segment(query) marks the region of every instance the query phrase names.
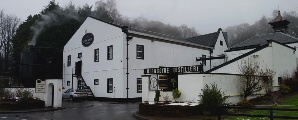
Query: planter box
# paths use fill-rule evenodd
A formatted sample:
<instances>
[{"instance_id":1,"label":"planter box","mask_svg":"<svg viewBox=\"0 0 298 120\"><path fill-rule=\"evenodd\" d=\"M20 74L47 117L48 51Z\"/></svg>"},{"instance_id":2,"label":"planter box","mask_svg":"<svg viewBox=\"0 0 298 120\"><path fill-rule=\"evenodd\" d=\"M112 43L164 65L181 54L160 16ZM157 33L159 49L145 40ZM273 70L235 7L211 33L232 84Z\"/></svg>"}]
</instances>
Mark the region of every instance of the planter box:
<instances>
[{"instance_id":1,"label":"planter box","mask_svg":"<svg viewBox=\"0 0 298 120\"><path fill-rule=\"evenodd\" d=\"M200 106L184 106L174 105L158 104L160 105L154 104L148 104L140 103L139 106L139 114L143 115L152 116L161 116L176 117L193 116L199 115L203 115L203 111Z\"/></svg>"},{"instance_id":2,"label":"planter box","mask_svg":"<svg viewBox=\"0 0 298 120\"><path fill-rule=\"evenodd\" d=\"M0 102L0 109L16 110L25 109L31 109L40 108L44 108L45 104L45 102L40 100L30 100L27 102L22 102L14 101L10 101Z\"/></svg>"}]
</instances>

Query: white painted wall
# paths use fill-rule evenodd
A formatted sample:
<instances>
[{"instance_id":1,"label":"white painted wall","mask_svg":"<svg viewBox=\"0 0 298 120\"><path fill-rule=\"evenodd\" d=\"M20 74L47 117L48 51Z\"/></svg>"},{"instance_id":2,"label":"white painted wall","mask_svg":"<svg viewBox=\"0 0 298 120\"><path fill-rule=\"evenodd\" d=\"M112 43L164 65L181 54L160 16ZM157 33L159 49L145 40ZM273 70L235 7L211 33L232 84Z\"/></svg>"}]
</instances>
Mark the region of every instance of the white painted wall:
<instances>
[{"instance_id":1,"label":"white painted wall","mask_svg":"<svg viewBox=\"0 0 298 120\"><path fill-rule=\"evenodd\" d=\"M225 53L224 51L228 49L226 41L224 38L223 31L220 31L219 35L216 42L215 46L213 50L212 56L216 57L220 55L224 55ZM225 62L225 59L214 59L216 60L212 60L211 66L212 68L221 64ZM223 45L220 45L220 41L224 42L223 43Z\"/></svg>"},{"instance_id":2,"label":"white painted wall","mask_svg":"<svg viewBox=\"0 0 298 120\"><path fill-rule=\"evenodd\" d=\"M188 47L180 45L157 41L153 41L146 39L134 37L130 42L129 40L129 79L131 80L129 83L129 91L131 91L129 95L130 96L136 97L140 97L142 93L137 93L136 87L137 78L141 78L141 75L145 74L144 73L144 69L149 68L159 68L160 66L167 67L187 66L200 65L201 62L196 61L196 57L200 57L203 53L204 54L208 56L209 52L208 50L204 50L196 48ZM136 47L137 43L139 45L144 45L144 59L136 59ZM126 88L126 61L124 61L124 72L123 76L124 80L124 88ZM205 67L204 65L204 70L208 70L209 68L209 61L207 61ZM126 53L126 46L125 46L123 52L124 56Z\"/></svg>"},{"instance_id":3,"label":"white painted wall","mask_svg":"<svg viewBox=\"0 0 298 120\"><path fill-rule=\"evenodd\" d=\"M227 61L231 60L244 54L249 52L250 51L255 50L253 49L244 49L246 50L242 50L232 51L226 52L227 57Z\"/></svg>"},{"instance_id":4,"label":"white painted wall","mask_svg":"<svg viewBox=\"0 0 298 120\"><path fill-rule=\"evenodd\" d=\"M240 75L230 75L233 74L240 74L239 67L241 66L242 62L250 60L250 63L254 61L259 63L259 67L263 70L270 69L276 73L273 80L274 91L278 90L279 85L278 84L278 77L282 77L283 75L289 73L291 75L296 68L296 57L293 49L274 42L270 42L268 47L254 53L236 61L220 68L212 72L212 74L186 74L178 76L178 83L179 89L183 95L177 100L184 101L191 101L193 98L195 102L201 99L197 96L201 94L201 89L203 89L206 84L211 85L209 84L214 83L226 94L224 95L229 96L228 100L233 104L240 102L243 98L242 93L242 88L241 90L243 84L240 80ZM259 95L264 95L266 91L262 90L262 91L255 93L255 95L249 97L248 99L256 97ZM155 95L154 93L149 91L148 96L146 101L155 100L151 96ZM227 73L229 74L222 74Z\"/></svg>"},{"instance_id":5,"label":"white painted wall","mask_svg":"<svg viewBox=\"0 0 298 120\"><path fill-rule=\"evenodd\" d=\"M274 86L278 86L278 77L291 76L297 68L296 56L295 55L294 50L279 44L272 42L272 49L273 69L276 73L274 77L275 80L273 84Z\"/></svg>"},{"instance_id":6,"label":"white painted wall","mask_svg":"<svg viewBox=\"0 0 298 120\"><path fill-rule=\"evenodd\" d=\"M74 73L75 62L82 60L82 75L86 82L91 88L96 97L121 98L127 98L127 81L126 74L127 70L126 57L127 52L126 41L126 35L122 32L121 28L110 25L92 18L87 18L86 20L69 41L65 46L63 55L64 69L63 83L64 91L71 87L72 83L72 69ZM137 78L141 78L144 69L149 68L157 68L161 66L168 67L187 66L200 65L201 62L196 62L196 57L201 57L204 53L207 57L209 54L209 50L196 47L191 47L186 44L171 43L162 41L152 40L148 38L133 37L133 39L129 41L128 58L129 56L129 66L128 97L131 98L141 97L143 93L137 93ZM94 35L94 43L88 47L83 47L81 43L82 38L85 34L85 31ZM144 59L136 59L136 45L144 45ZM107 78L113 78L113 85L115 92L111 93L107 93ZM107 60L107 46L113 45L113 60ZM94 62L94 49L99 48L99 62ZM67 66L67 56L71 54L71 66ZM209 70L209 61L207 61L204 70ZM77 86L77 79L73 78L75 90ZM99 85L94 85L94 79L99 79ZM82 58L77 58L78 53L82 53ZM70 81L70 86L66 85L67 81Z\"/></svg>"},{"instance_id":7,"label":"white painted wall","mask_svg":"<svg viewBox=\"0 0 298 120\"><path fill-rule=\"evenodd\" d=\"M260 65L260 69L264 70L268 69L272 70L276 73L273 80L274 80L273 86L275 86L274 90L278 90L278 77L281 77L286 74L292 74L296 68L297 64L295 55L293 49L287 47L274 42L271 42L269 47L267 47L261 50L243 58L227 65L220 68L212 72L213 73L225 73L236 74L240 74L239 67L241 66L242 62L247 61L250 59L250 61L255 61L259 63Z\"/></svg>"},{"instance_id":8,"label":"white painted wall","mask_svg":"<svg viewBox=\"0 0 298 120\"><path fill-rule=\"evenodd\" d=\"M206 84L210 86L212 85L210 84L216 84L219 89L223 92L224 92L225 96L228 96L228 102L232 104L236 104L242 100L243 98L242 93L243 93L242 89L243 85L240 79L240 76L238 75L219 74L203 74L201 78L203 78L204 83L203 84L203 88L204 88Z\"/></svg>"},{"instance_id":9,"label":"white painted wall","mask_svg":"<svg viewBox=\"0 0 298 120\"><path fill-rule=\"evenodd\" d=\"M285 44L296 49L295 53L296 61L297 66L296 66L298 69L298 52L297 51L298 47L298 43L293 43L289 44Z\"/></svg>"},{"instance_id":10,"label":"white painted wall","mask_svg":"<svg viewBox=\"0 0 298 120\"><path fill-rule=\"evenodd\" d=\"M181 93L181 97L177 100L182 101L188 101L199 102L197 101L201 99L200 98L199 96L201 92L204 87L204 81L203 74L186 74L184 75L178 75L178 89Z\"/></svg>"},{"instance_id":11,"label":"white painted wall","mask_svg":"<svg viewBox=\"0 0 298 120\"><path fill-rule=\"evenodd\" d=\"M71 73L72 75L72 69L74 74L75 66L75 62L82 60L82 75L86 83L92 90L96 97L100 97L119 98L123 98L124 94L123 91L123 61L124 63L123 54L123 47L124 35L119 27L117 27L104 23L92 18L88 17L86 20L77 31L65 46L64 49L64 55L63 59L64 65L64 77L65 81L63 87L65 87L64 91L72 87L70 82L70 87L66 85L67 81L72 82L72 78ZM81 41L83 36L84 36L86 32L94 34L94 40L93 44L88 47L83 47ZM115 92L111 93L107 93L107 78L113 78L113 87L115 87ZM111 46L109 45L113 45L113 60L107 60L107 46ZM94 50L99 48L99 62L94 62ZM67 66L67 56L71 54L71 66ZM77 87L77 80L74 76L73 81L74 89L78 88ZM94 85L94 79L99 79L99 85ZM82 58L77 58L78 53L82 52Z\"/></svg>"},{"instance_id":12,"label":"white painted wall","mask_svg":"<svg viewBox=\"0 0 298 120\"><path fill-rule=\"evenodd\" d=\"M37 98L41 100L45 100L43 99L43 95L46 93L35 93L35 88L5 88L5 90L7 90L11 92L12 94L16 95L16 91L19 90L23 91L24 90L29 91L33 94L33 98ZM17 97L19 96L14 96Z\"/></svg>"},{"instance_id":13,"label":"white painted wall","mask_svg":"<svg viewBox=\"0 0 298 120\"><path fill-rule=\"evenodd\" d=\"M29 90L33 95L33 98L37 98L41 100L45 101L45 107L52 106L52 94L54 94L54 102L53 107L62 107L62 80L60 79L47 79L46 82L46 88L45 93L35 93L35 88L5 88L5 89L10 91L12 94L16 95L16 91L20 89L21 91L25 90ZM54 84L54 93L52 93L52 87ZM19 96L14 96L17 97Z\"/></svg>"},{"instance_id":14,"label":"white painted wall","mask_svg":"<svg viewBox=\"0 0 298 120\"><path fill-rule=\"evenodd\" d=\"M47 79L46 82L46 92L44 100L45 100L45 107L51 106L53 107L58 108L56 107L62 107L62 80L60 79ZM52 94L54 94L54 97L53 102L52 100ZM52 92L52 86L54 86L54 92ZM54 105L52 106L52 101Z\"/></svg>"},{"instance_id":15,"label":"white painted wall","mask_svg":"<svg viewBox=\"0 0 298 120\"><path fill-rule=\"evenodd\" d=\"M243 92L242 90L243 84L240 80L240 76L238 75L226 74L182 74L177 76L179 80L178 83L179 88L178 88L181 93L181 97L177 100L179 101L188 102L198 102L202 98L198 95L201 95L204 88L206 84L210 86L212 83L216 84L219 89L228 97L228 103L232 104L236 104L242 100L243 100ZM146 101L153 102L154 100L155 95L155 91L150 91L148 86L149 80L148 82L149 78L147 75L142 78L143 82L143 91L142 101ZM160 101L164 101L163 97L167 95L170 96L171 101L172 99L172 92L168 91L169 92L165 92L161 91L161 94ZM247 98L249 99L254 98L260 95L264 95L265 94L264 90L259 92L257 92Z\"/></svg>"}]
</instances>

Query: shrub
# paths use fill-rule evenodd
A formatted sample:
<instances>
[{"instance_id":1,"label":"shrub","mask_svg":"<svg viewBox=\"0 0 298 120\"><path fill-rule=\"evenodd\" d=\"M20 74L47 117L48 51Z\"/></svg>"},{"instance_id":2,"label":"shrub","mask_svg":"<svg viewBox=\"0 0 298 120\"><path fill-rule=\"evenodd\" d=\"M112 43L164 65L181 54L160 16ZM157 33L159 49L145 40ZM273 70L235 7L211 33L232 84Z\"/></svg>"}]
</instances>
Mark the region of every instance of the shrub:
<instances>
[{"instance_id":1,"label":"shrub","mask_svg":"<svg viewBox=\"0 0 298 120\"><path fill-rule=\"evenodd\" d=\"M10 98L14 98L14 94L12 93L8 90L5 90L3 87L3 91L0 92L0 94L1 92L0 97L4 97L6 99Z\"/></svg>"},{"instance_id":2,"label":"shrub","mask_svg":"<svg viewBox=\"0 0 298 120\"><path fill-rule=\"evenodd\" d=\"M294 79L290 78L283 78L283 82L285 82L283 84L287 86L291 89L291 92L297 92L298 90L298 86L297 88L298 84L298 81Z\"/></svg>"},{"instance_id":3,"label":"shrub","mask_svg":"<svg viewBox=\"0 0 298 120\"><path fill-rule=\"evenodd\" d=\"M154 100L157 104L159 102L159 98L161 95L160 94L160 90L155 90L155 96Z\"/></svg>"},{"instance_id":4,"label":"shrub","mask_svg":"<svg viewBox=\"0 0 298 120\"><path fill-rule=\"evenodd\" d=\"M283 83L280 87L280 90L281 94L285 95L286 94L290 93L291 89L290 87L284 84Z\"/></svg>"},{"instance_id":5,"label":"shrub","mask_svg":"<svg viewBox=\"0 0 298 120\"><path fill-rule=\"evenodd\" d=\"M172 90L172 91L173 98L176 102L177 100L181 95L181 92L176 88L177 89Z\"/></svg>"},{"instance_id":6,"label":"shrub","mask_svg":"<svg viewBox=\"0 0 298 120\"><path fill-rule=\"evenodd\" d=\"M29 101L29 99L33 98L33 93L28 89L29 90L23 89L18 89L16 92L16 96L19 97L20 97L20 102L25 102Z\"/></svg>"},{"instance_id":7,"label":"shrub","mask_svg":"<svg viewBox=\"0 0 298 120\"><path fill-rule=\"evenodd\" d=\"M247 99L243 99L241 102L237 103L237 105L245 107L253 107L255 105L253 104L248 100Z\"/></svg>"},{"instance_id":8,"label":"shrub","mask_svg":"<svg viewBox=\"0 0 298 120\"><path fill-rule=\"evenodd\" d=\"M227 97L225 97L223 92L219 89L217 88L217 84L216 86L214 82L213 85L212 83L210 88L206 83L204 90L203 88L203 90L201 95L199 96L201 97L200 104L202 106L203 110L208 110L212 114L216 115L216 113L218 113L222 112L220 108L222 106L228 105L227 101Z\"/></svg>"}]
</instances>

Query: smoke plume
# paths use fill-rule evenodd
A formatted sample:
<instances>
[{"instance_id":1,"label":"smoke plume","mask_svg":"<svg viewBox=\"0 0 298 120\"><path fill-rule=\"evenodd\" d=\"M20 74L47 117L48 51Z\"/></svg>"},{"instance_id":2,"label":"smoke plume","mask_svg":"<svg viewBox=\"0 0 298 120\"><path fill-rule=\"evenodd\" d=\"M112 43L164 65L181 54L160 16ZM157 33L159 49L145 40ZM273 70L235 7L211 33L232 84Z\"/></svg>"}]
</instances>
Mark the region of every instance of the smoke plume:
<instances>
[{"instance_id":1,"label":"smoke plume","mask_svg":"<svg viewBox=\"0 0 298 120\"><path fill-rule=\"evenodd\" d=\"M36 41L38 37L45 29L50 27L52 26L59 25L72 19L79 20L79 16L74 7L74 6L69 5L69 6L63 9L63 8L58 7L55 9L51 11L47 12L46 13L41 15L41 20L37 21L34 26L31 27L31 30L35 31L34 32L32 39L28 44L28 45L32 45L34 46L36 45Z\"/></svg>"}]
</instances>

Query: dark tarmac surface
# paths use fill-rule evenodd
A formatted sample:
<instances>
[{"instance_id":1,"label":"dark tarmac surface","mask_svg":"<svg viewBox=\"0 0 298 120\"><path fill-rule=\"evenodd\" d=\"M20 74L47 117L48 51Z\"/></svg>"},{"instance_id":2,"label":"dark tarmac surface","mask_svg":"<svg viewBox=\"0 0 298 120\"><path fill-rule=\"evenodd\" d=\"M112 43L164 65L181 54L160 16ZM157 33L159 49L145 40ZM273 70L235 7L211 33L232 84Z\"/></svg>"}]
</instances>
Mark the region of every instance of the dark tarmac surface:
<instances>
[{"instance_id":1,"label":"dark tarmac surface","mask_svg":"<svg viewBox=\"0 0 298 120\"><path fill-rule=\"evenodd\" d=\"M138 111L138 103L123 103L109 102L87 101L81 101L75 102L65 101L64 99L62 107L66 109L60 110L43 112L21 113L0 114L0 120L134 120L138 119L133 115Z\"/></svg>"}]
</instances>

